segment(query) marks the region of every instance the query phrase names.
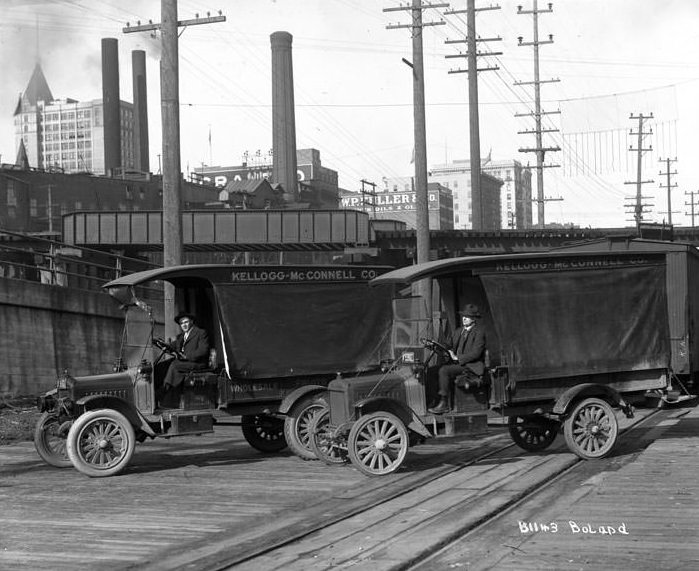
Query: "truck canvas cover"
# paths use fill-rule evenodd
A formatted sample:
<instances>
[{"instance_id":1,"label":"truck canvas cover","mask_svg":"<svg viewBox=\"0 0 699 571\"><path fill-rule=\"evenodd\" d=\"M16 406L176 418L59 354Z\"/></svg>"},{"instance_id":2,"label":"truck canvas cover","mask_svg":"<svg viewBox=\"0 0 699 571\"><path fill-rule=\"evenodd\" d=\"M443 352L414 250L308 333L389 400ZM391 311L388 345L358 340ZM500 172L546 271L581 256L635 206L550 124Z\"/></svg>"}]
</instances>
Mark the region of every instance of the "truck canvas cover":
<instances>
[{"instance_id":1,"label":"truck canvas cover","mask_svg":"<svg viewBox=\"0 0 699 571\"><path fill-rule=\"evenodd\" d=\"M387 350L391 325L391 297L388 288L369 288L366 283L301 283L252 285L215 284L225 343L234 376L262 378L361 371L377 366Z\"/></svg>"},{"instance_id":2,"label":"truck canvas cover","mask_svg":"<svg viewBox=\"0 0 699 571\"><path fill-rule=\"evenodd\" d=\"M612 255L597 259L559 259L555 265L544 260L498 264L491 271L479 272L489 303L504 359L507 364L510 378L516 380L663 368L669 367L670 355L664 258L623 259Z\"/></svg>"}]
</instances>

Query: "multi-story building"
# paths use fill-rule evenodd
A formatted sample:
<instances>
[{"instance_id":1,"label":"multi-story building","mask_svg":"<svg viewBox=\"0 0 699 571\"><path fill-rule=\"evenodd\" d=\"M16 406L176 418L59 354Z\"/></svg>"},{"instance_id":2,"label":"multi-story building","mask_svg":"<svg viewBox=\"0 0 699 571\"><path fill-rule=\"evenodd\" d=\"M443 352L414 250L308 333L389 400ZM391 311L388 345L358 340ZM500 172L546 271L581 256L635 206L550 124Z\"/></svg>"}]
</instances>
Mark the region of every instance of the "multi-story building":
<instances>
[{"instance_id":1,"label":"multi-story building","mask_svg":"<svg viewBox=\"0 0 699 571\"><path fill-rule=\"evenodd\" d=\"M394 220L405 223L406 227L412 229L416 228L416 194L411 177L397 177L383 180L383 187L370 192L345 192L341 194L341 208L366 211L372 219ZM428 222L430 230L453 230L453 199L451 190L437 183L428 183Z\"/></svg>"},{"instance_id":2,"label":"multi-story building","mask_svg":"<svg viewBox=\"0 0 699 571\"><path fill-rule=\"evenodd\" d=\"M14 114L15 140L18 156L25 154L28 166L45 170L59 170L66 173L82 172L105 175L103 104L101 100L82 102L71 99L54 99L40 66L37 64L27 87L20 97ZM121 165L126 169L134 168L134 128L133 105L120 100L121 136Z\"/></svg>"},{"instance_id":3,"label":"multi-story building","mask_svg":"<svg viewBox=\"0 0 699 571\"><path fill-rule=\"evenodd\" d=\"M531 171L516 160L500 161L485 160L481 166L481 178L484 212L484 230L493 230L502 228L523 229L532 227ZM472 229L471 171L469 160L456 160L450 163L432 166L428 174L428 180L438 182L452 190L454 197L454 229Z\"/></svg>"},{"instance_id":4,"label":"multi-story building","mask_svg":"<svg viewBox=\"0 0 699 571\"><path fill-rule=\"evenodd\" d=\"M299 202L313 209L338 209L339 198L338 171L322 166L318 149L298 149L297 154L297 175L299 183ZM205 166L195 168L191 175L191 181L203 184L213 184L219 187L224 187L231 182L249 180L266 179L273 183L273 159L271 155L261 156L256 153L255 157L247 155L242 165L236 166Z\"/></svg>"},{"instance_id":5,"label":"multi-story building","mask_svg":"<svg viewBox=\"0 0 699 571\"><path fill-rule=\"evenodd\" d=\"M62 215L82 211L115 211L130 212L162 210L162 177L154 175L132 178L103 177L80 173L67 174L59 172L22 168L18 166L2 165L0 169L0 228L18 232L41 232L48 231L61 234ZM181 189L184 209L202 209L217 201L220 190L211 185L201 186L182 180Z\"/></svg>"}]
</instances>

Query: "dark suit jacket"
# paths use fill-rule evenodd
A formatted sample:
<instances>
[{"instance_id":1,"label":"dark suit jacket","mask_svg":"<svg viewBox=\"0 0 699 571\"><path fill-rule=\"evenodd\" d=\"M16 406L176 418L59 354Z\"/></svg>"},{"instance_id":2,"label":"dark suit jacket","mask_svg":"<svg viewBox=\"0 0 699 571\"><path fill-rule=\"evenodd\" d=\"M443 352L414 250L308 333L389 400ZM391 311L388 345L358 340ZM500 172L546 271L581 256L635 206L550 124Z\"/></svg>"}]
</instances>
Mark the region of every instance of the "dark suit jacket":
<instances>
[{"instance_id":1,"label":"dark suit jacket","mask_svg":"<svg viewBox=\"0 0 699 571\"><path fill-rule=\"evenodd\" d=\"M189 336L186 342L184 340L184 333L182 332L178 335L174 343L174 347L178 352L182 352L186 357L186 361L197 363L208 364L210 346L207 331L196 326L192 326Z\"/></svg>"},{"instance_id":2,"label":"dark suit jacket","mask_svg":"<svg viewBox=\"0 0 699 571\"><path fill-rule=\"evenodd\" d=\"M469 369L478 375L483 375L485 368L484 363L485 359L486 341L485 330L482 324L477 320L466 337L465 342L460 342L462 336L463 326L453 332L449 341L449 345L458 358L459 365Z\"/></svg>"}]
</instances>

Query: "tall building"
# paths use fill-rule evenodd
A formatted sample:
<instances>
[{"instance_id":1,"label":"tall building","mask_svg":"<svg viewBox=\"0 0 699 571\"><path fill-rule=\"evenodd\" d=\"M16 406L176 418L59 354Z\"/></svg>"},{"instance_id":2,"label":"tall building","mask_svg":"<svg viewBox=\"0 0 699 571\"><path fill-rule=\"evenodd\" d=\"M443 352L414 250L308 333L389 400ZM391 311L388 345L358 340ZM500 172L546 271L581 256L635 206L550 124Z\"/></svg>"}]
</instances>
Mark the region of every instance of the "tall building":
<instances>
[{"instance_id":1,"label":"tall building","mask_svg":"<svg viewBox=\"0 0 699 571\"><path fill-rule=\"evenodd\" d=\"M412 181L412 177L383 178L383 187L378 187L370 193L350 192L341 193L341 207L346 209L361 210L368 213L371 220L391 220L405 223L406 227L412 229L416 228L416 194ZM453 230L453 202L452 191L437 183L428 183L428 224L430 230Z\"/></svg>"},{"instance_id":2,"label":"tall building","mask_svg":"<svg viewBox=\"0 0 699 571\"><path fill-rule=\"evenodd\" d=\"M54 99L40 66L37 64L27 87L20 97L14 114L15 142L18 157L26 157L27 166L47 170L59 170L67 173L84 172L96 174L105 174L103 100L81 102L71 99ZM133 104L120 100L121 146L121 163L124 169L135 168Z\"/></svg>"},{"instance_id":3,"label":"tall building","mask_svg":"<svg viewBox=\"0 0 699 571\"><path fill-rule=\"evenodd\" d=\"M481 165L484 214L484 229L493 230L502 228L515 229L524 229L532 227L532 216L531 171L516 160L494 161L487 159ZM470 160L456 160L450 163L432 166L428 174L428 180L437 182L451 189L454 195L454 229L472 229Z\"/></svg>"},{"instance_id":4,"label":"tall building","mask_svg":"<svg viewBox=\"0 0 699 571\"><path fill-rule=\"evenodd\" d=\"M297 175L298 184L300 191L295 208L328 209L334 209L338 208L339 197L338 174L335 170L322 166L319 151L315 149L300 149L296 151ZM273 154L263 155L258 152L253 156L246 154L242 165L235 166L209 166L195 167L190 174L191 180L203 184L213 184L220 187L224 187L231 182L236 181L262 179L268 179L273 186L280 183L274 179Z\"/></svg>"}]
</instances>

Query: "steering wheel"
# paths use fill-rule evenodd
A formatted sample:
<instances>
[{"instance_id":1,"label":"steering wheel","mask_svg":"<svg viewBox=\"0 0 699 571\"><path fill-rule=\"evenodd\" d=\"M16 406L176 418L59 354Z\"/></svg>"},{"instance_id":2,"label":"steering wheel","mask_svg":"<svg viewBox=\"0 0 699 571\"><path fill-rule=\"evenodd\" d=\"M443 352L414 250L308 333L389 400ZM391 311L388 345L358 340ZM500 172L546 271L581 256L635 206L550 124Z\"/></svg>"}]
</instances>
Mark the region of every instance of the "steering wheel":
<instances>
[{"instance_id":1,"label":"steering wheel","mask_svg":"<svg viewBox=\"0 0 699 571\"><path fill-rule=\"evenodd\" d=\"M174 352L171 346L161 338L157 337L154 337L152 341L153 345L159 348L161 351L170 353Z\"/></svg>"},{"instance_id":2,"label":"steering wheel","mask_svg":"<svg viewBox=\"0 0 699 571\"><path fill-rule=\"evenodd\" d=\"M449 349L444 345L432 339L426 338L422 338L421 341L425 347L429 348L435 353L440 353L444 356L448 358L450 362L453 361L450 354Z\"/></svg>"}]
</instances>

